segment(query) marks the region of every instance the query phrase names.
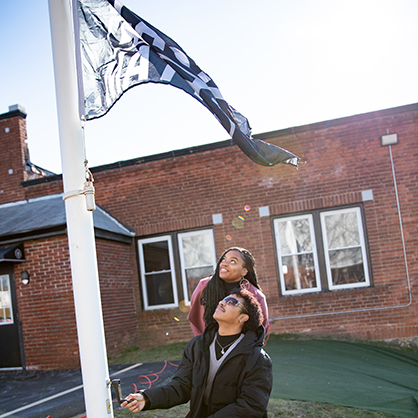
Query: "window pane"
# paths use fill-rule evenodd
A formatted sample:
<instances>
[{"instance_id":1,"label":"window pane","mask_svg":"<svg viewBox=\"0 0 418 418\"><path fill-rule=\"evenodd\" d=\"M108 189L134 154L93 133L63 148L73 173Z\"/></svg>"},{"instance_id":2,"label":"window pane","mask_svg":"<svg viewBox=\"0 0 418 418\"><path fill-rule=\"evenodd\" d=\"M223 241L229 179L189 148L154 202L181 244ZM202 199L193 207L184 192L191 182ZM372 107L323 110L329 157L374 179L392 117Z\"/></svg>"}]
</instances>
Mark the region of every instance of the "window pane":
<instances>
[{"instance_id":1,"label":"window pane","mask_svg":"<svg viewBox=\"0 0 418 418\"><path fill-rule=\"evenodd\" d=\"M152 272L167 270L170 270L170 265L168 243L166 240L162 241L154 242L143 244L143 248L145 268L145 273Z\"/></svg>"},{"instance_id":2,"label":"window pane","mask_svg":"<svg viewBox=\"0 0 418 418\"><path fill-rule=\"evenodd\" d=\"M361 248L350 248L352 249L337 250L333 250L329 251L330 264L331 268L340 268L349 267L363 263Z\"/></svg>"},{"instance_id":3,"label":"window pane","mask_svg":"<svg viewBox=\"0 0 418 418\"><path fill-rule=\"evenodd\" d=\"M283 293L303 293L317 291L321 290L314 236L313 222L312 215L303 215L292 217L279 219L275 220L275 233L278 241L277 245L280 265L280 274L281 288Z\"/></svg>"},{"instance_id":4,"label":"window pane","mask_svg":"<svg viewBox=\"0 0 418 418\"><path fill-rule=\"evenodd\" d=\"M2 288L0 290L4 290L2 291L8 292L9 290L9 281L7 276L4 276L2 279Z\"/></svg>"},{"instance_id":5,"label":"window pane","mask_svg":"<svg viewBox=\"0 0 418 418\"><path fill-rule=\"evenodd\" d=\"M297 255L282 257L282 266L285 283L285 290L298 290L317 287L317 283L314 263L313 254L305 254L297 256Z\"/></svg>"},{"instance_id":6,"label":"window pane","mask_svg":"<svg viewBox=\"0 0 418 418\"><path fill-rule=\"evenodd\" d=\"M6 318L6 322L12 322L11 310L10 308L6 308L5 310Z\"/></svg>"},{"instance_id":7,"label":"window pane","mask_svg":"<svg viewBox=\"0 0 418 418\"><path fill-rule=\"evenodd\" d=\"M180 265L182 277L184 303L189 304L193 291L200 279L207 277L213 272L216 266L216 259L213 235L213 231L208 229L187 232L178 234L178 238L180 261Z\"/></svg>"},{"instance_id":8,"label":"window pane","mask_svg":"<svg viewBox=\"0 0 418 418\"><path fill-rule=\"evenodd\" d=\"M309 221L306 217L303 219L297 219L284 221L280 221L278 225L279 227L279 236L282 255L294 254L302 252L308 252L312 251L312 246L310 234Z\"/></svg>"},{"instance_id":9,"label":"window pane","mask_svg":"<svg viewBox=\"0 0 418 418\"><path fill-rule=\"evenodd\" d=\"M13 322L13 318L11 302L11 294L10 287L9 276L0 276L0 323L9 322L7 323Z\"/></svg>"},{"instance_id":10,"label":"window pane","mask_svg":"<svg viewBox=\"0 0 418 418\"><path fill-rule=\"evenodd\" d=\"M0 306L6 308L11 306L10 292L1 292L1 299Z\"/></svg>"},{"instance_id":11,"label":"window pane","mask_svg":"<svg viewBox=\"0 0 418 418\"><path fill-rule=\"evenodd\" d=\"M329 249L342 248L353 246L360 246L360 240L356 212L346 212L338 214L325 215L325 223Z\"/></svg>"},{"instance_id":12,"label":"window pane","mask_svg":"<svg viewBox=\"0 0 418 418\"><path fill-rule=\"evenodd\" d=\"M182 241L185 268L203 266L212 265L212 246L210 234L206 234L183 236Z\"/></svg>"},{"instance_id":13,"label":"window pane","mask_svg":"<svg viewBox=\"0 0 418 418\"><path fill-rule=\"evenodd\" d=\"M327 267L327 279L331 290L336 289L362 287L369 285L366 249L363 233L360 208L343 209L338 211L326 212L321 212L321 222L323 234L324 247Z\"/></svg>"},{"instance_id":14,"label":"window pane","mask_svg":"<svg viewBox=\"0 0 418 418\"><path fill-rule=\"evenodd\" d=\"M361 249L359 248L345 250L333 251L329 252L331 268L331 272L333 285L340 285L354 283L361 283L366 281L363 264Z\"/></svg>"},{"instance_id":15,"label":"window pane","mask_svg":"<svg viewBox=\"0 0 418 418\"><path fill-rule=\"evenodd\" d=\"M186 271L187 287L189 299L190 300L193 292L200 280L211 275L213 271L213 267L211 266L209 267L204 267L200 268L188 269Z\"/></svg>"},{"instance_id":16,"label":"window pane","mask_svg":"<svg viewBox=\"0 0 418 418\"><path fill-rule=\"evenodd\" d=\"M174 298L172 285L171 272L155 274L149 274L145 276L148 299L148 304L151 306L170 304L174 303Z\"/></svg>"}]
</instances>

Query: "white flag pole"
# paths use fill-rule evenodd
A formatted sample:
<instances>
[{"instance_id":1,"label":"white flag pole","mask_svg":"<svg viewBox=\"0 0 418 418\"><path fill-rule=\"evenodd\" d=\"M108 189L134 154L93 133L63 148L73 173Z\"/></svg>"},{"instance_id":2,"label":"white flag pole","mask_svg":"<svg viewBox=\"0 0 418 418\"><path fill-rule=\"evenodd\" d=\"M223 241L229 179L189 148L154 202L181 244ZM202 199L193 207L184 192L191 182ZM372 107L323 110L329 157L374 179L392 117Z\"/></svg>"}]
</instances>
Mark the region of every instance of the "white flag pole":
<instances>
[{"instance_id":1,"label":"white flag pole","mask_svg":"<svg viewBox=\"0 0 418 418\"><path fill-rule=\"evenodd\" d=\"M49 7L57 102L64 194L69 197L65 200L66 215L77 328L86 411L88 418L98 418L113 417L110 387L108 385L109 378L102 313L92 213L87 211L85 195L76 193L83 189L85 178L83 133L78 111L78 101L75 56L73 23L70 4L71 0L49 0Z\"/></svg>"}]
</instances>

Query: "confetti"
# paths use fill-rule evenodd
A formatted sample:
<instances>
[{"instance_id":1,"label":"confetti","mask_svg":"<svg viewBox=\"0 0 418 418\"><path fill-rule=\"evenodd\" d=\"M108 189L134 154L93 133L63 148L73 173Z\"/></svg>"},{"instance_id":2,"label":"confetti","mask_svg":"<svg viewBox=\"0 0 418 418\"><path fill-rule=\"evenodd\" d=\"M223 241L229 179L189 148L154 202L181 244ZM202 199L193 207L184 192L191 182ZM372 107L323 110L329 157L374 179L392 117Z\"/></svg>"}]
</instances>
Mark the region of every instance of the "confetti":
<instances>
[{"instance_id":1,"label":"confetti","mask_svg":"<svg viewBox=\"0 0 418 418\"><path fill-rule=\"evenodd\" d=\"M234 218L232 222L232 225L237 229L243 229L244 227L244 221L238 218Z\"/></svg>"}]
</instances>

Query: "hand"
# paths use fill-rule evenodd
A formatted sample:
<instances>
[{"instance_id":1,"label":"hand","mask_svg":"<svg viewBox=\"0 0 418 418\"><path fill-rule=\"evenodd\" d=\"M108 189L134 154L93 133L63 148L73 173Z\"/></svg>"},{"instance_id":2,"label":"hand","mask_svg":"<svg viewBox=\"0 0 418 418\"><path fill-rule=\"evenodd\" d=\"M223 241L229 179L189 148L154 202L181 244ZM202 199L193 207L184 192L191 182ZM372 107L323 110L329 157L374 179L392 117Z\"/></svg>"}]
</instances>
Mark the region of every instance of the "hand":
<instances>
[{"instance_id":1,"label":"hand","mask_svg":"<svg viewBox=\"0 0 418 418\"><path fill-rule=\"evenodd\" d=\"M127 407L130 411L135 413L140 411L144 408L145 404L145 400L143 395L140 393L136 393L134 394L130 394L126 397L127 401L123 402L120 407ZM128 400L132 400L132 401L128 403Z\"/></svg>"}]
</instances>

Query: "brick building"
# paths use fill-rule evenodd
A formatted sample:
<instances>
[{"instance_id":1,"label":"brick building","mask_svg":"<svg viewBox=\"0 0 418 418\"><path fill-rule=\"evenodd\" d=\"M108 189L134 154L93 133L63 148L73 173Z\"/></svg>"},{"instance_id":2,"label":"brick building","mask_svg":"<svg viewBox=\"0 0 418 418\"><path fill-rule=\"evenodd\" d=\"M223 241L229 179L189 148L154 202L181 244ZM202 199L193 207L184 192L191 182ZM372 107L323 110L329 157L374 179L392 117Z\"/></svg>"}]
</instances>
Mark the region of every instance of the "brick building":
<instances>
[{"instance_id":1,"label":"brick building","mask_svg":"<svg viewBox=\"0 0 418 418\"><path fill-rule=\"evenodd\" d=\"M418 168L418 104L404 106L261 134L256 137L289 149L303 159L299 169L284 165L265 167L254 164L230 140L93 168L98 208L94 214L94 220L102 302L108 355L113 355L133 346L145 347L189 339L193 336L186 317L191 293L198 280L210 274L220 254L226 248L236 245L248 248L255 256L260 284L267 297L272 333L333 334L371 339L383 339L418 336L417 272ZM49 205L55 205L54 213L63 213L61 176L47 172L30 162L26 144L25 112L18 107L0 116L0 274L4 298L0 322L0 352L20 353L8 367L24 364L29 368L65 368L78 366L78 351L67 243L64 218L51 219ZM13 348L2 336L13 324L16 338ZM124 332L124 324L137 323L137 335L133 337ZM24 272L28 273L31 281L24 285Z\"/></svg>"}]
</instances>

